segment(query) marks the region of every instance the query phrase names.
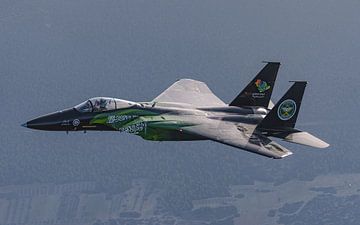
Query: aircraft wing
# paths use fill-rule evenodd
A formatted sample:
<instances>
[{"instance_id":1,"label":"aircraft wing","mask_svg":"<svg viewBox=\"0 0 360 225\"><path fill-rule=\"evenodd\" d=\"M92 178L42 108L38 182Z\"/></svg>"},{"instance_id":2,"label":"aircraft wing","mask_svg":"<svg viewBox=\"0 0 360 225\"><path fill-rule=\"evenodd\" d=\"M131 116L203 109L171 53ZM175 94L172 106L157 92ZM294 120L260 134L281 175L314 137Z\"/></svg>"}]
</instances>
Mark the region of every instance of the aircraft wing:
<instances>
[{"instance_id":1,"label":"aircraft wing","mask_svg":"<svg viewBox=\"0 0 360 225\"><path fill-rule=\"evenodd\" d=\"M251 132L249 133L240 126L240 127L230 122L221 121L214 126L214 124L203 124L195 126L191 126L183 128L183 131L193 134L198 135L211 140L224 144L247 151L251 152L265 156L278 159L283 158L292 154L292 152L268 138L260 134L256 134Z\"/></svg>"},{"instance_id":2,"label":"aircraft wing","mask_svg":"<svg viewBox=\"0 0 360 225\"><path fill-rule=\"evenodd\" d=\"M190 79L181 79L173 84L153 100L153 102L169 102L184 103L192 105L196 107L215 106L226 106L226 104L216 96L212 92L205 83L198 81Z\"/></svg>"}]
</instances>

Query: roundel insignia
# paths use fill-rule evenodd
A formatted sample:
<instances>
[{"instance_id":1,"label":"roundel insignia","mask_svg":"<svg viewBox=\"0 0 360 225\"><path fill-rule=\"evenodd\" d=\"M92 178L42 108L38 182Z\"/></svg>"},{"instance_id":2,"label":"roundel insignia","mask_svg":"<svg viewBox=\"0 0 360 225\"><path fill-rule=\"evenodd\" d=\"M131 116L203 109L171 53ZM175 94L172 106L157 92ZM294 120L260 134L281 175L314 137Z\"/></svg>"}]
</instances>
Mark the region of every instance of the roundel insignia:
<instances>
[{"instance_id":1,"label":"roundel insignia","mask_svg":"<svg viewBox=\"0 0 360 225\"><path fill-rule=\"evenodd\" d=\"M80 120L78 119L74 119L72 123L74 127L75 125L75 127L78 126L79 126L80 122Z\"/></svg>"},{"instance_id":2,"label":"roundel insignia","mask_svg":"<svg viewBox=\"0 0 360 225\"><path fill-rule=\"evenodd\" d=\"M296 112L296 104L294 100L288 99L286 100L284 100L279 106L277 111L278 117L282 120L288 120L293 117Z\"/></svg>"}]
</instances>

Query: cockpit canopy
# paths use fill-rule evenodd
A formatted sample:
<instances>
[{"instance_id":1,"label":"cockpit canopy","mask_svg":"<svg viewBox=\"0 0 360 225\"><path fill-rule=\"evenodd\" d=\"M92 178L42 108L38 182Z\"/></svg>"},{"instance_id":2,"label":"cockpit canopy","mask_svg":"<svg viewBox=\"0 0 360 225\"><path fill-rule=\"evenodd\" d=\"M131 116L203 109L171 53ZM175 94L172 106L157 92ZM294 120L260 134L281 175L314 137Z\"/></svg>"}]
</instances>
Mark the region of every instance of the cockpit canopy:
<instances>
[{"instance_id":1,"label":"cockpit canopy","mask_svg":"<svg viewBox=\"0 0 360 225\"><path fill-rule=\"evenodd\" d=\"M101 112L113 110L118 109L129 108L135 105L137 105L137 103L120 99L105 97L96 97L88 100L74 107L77 111L82 112Z\"/></svg>"}]
</instances>

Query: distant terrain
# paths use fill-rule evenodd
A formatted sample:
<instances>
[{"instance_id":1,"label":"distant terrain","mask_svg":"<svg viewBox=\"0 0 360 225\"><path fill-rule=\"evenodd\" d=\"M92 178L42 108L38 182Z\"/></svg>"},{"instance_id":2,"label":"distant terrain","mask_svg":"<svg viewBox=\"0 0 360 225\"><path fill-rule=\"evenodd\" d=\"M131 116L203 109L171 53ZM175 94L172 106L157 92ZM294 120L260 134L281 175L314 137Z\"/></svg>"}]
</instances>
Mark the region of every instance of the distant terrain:
<instances>
[{"instance_id":1,"label":"distant terrain","mask_svg":"<svg viewBox=\"0 0 360 225\"><path fill-rule=\"evenodd\" d=\"M279 185L263 182L257 182L252 185L232 185L228 187L228 196L207 198L192 201L192 209L184 210L180 215L176 215L167 209L164 203L167 199L164 194L166 190L157 187L152 181L144 179L135 179L128 190L118 193L110 193L97 190L95 182L82 182L59 184L41 184L5 186L0 188L0 224L69 224L86 225L129 224L238 224L297 224L357 224L360 211L357 206L360 202L360 174L350 174L346 175L320 176L311 181L304 182L295 180Z\"/></svg>"}]
</instances>

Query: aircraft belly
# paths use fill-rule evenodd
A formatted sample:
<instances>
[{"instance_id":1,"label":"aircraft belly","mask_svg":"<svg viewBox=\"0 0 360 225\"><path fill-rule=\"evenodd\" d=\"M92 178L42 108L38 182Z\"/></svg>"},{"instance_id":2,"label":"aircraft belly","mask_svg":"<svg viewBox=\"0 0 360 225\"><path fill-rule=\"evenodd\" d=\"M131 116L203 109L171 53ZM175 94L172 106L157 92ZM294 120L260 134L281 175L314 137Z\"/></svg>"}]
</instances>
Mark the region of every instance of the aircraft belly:
<instances>
[{"instance_id":1,"label":"aircraft belly","mask_svg":"<svg viewBox=\"0 0 360 225\"><path fill-rule=\"evenodd\" d=\"M183 131L183 128L196 125L197 116L191 116L185 115L179 116L164 114L156 117L141 117L139 118L145 125L144 129L136 133L136 135L141 136L143 139L157 141L187 141L202 140L206 139L199 135L191 134Z\"/></svg>"},{"instance_id":2,"label":"aircraft belly","mask_svg":"<svg viewBox=\"0 0 360 225\"><path fill-rule=\"evenodd\" d=\"M145 132L138 133L137 135L142 137L143 139L153 141L190 141L201 140L205 140L207 139L198 135L189 134L179 130L175 130L160 128L155 128L147 127Z\"/></svg>"}]
</instances>

